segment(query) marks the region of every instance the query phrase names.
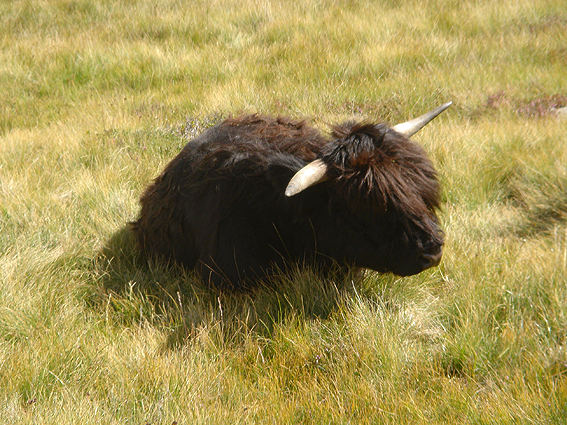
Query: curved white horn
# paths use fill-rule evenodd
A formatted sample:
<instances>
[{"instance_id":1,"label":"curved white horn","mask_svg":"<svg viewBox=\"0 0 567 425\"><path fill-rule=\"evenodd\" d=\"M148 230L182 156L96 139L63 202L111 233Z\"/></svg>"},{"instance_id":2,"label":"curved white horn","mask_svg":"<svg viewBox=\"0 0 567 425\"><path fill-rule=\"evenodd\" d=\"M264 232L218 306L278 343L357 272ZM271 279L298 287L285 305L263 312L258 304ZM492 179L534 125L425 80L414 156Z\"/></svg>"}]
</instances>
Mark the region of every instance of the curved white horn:
<instances>
[{"instance_id":1,"label":"curved white horn","mask_svg":"<svg viewBox=\"0 0 567 425\"><path fill-rule=\"evenodd\" d=\"M328 179L327 172L327 166L320 158L311 162L299 170L291 179L286 187L285 194L288 197L294 196L309 187L322 182Z\"/></svg>"},{"instance_id":2,"label":"curved white horn","mask_svg":"<svg viewBox=\"0 0 567 425\"><path fill-rule=\"evenodd\" d=\"M452 105L452 100L427 113L423 115L409 121L395 125L392 129L405 136L410 137L417 132L437 116L445 110Z\"/></svg>"}]
</instances>

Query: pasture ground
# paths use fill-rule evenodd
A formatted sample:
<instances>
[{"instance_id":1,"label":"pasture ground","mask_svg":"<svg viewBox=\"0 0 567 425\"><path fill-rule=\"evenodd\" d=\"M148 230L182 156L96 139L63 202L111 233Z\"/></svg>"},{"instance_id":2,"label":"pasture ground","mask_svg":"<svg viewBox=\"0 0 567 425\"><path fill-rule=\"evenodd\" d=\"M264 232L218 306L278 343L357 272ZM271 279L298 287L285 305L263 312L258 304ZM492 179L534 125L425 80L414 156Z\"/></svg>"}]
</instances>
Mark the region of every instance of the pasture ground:
<instances>
[{"instance_id":1,"label":"pasture ground","mask_svg":"<svg viewBox=\"0 0 567 425\"><path fill-rule=\"evenodd\" d=\"M439 0L393 1L161 1L13 0L0 3L0 424L234 424L257 423L347 424L563 424L567 423L567 120L558 118L554 109L567 106L567 11L564 0L443 1ZM444 187L442 222L448 238L441 266L407 279L369 273L357 282L321 282L309 271L249 294L218 293L205 288L189 272L139 260L124 224L136 217L140 192L193 135L227 115L257 111L312 118L317 127L356 116L396 123L451 99L455 105L415 137L433 157Z\"/></svg>"}]
</instances>

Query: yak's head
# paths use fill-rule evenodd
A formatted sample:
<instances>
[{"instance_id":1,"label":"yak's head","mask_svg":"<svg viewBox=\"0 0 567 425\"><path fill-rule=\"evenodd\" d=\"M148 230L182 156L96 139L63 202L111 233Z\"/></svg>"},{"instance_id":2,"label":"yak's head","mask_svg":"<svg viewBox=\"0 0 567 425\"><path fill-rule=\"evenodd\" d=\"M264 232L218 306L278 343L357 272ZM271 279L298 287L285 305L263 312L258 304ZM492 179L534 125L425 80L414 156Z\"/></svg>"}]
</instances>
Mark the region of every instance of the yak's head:
<instances>
[{"instance_id":1,"label":"yak's head","mask_svg":"<svg viewBox=\"0 0 567 425\"><path fill-rule=\"evenodd\" d=\"M310 163L297 172L290 181L284 194L292 197L310 186L325 182L329 196L329 212L335 220L337 228L324 230L331 238L335 237L337 242L331 255L341 257L355 265L384 272L389 271L399 275L411 275L438 264L441 258L443 241L443 233L439 227L436 213L440 200L439 185L435 169L422 148L408 138L452 104L450 102L422 116L391 128L383 124L345 124L334 128L333 134L334 140L328 145L320 158Z\"/></svg>"}]
</instances>

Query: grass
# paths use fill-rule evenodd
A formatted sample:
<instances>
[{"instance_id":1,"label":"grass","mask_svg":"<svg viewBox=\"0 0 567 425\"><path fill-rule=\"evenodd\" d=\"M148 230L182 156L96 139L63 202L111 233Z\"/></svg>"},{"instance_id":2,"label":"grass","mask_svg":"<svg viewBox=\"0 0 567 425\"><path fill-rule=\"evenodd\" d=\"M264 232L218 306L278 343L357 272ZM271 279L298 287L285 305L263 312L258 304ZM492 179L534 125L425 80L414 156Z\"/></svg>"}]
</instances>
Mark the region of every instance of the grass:
<instances>
[{"instance_id":1,"label":"grass","mask_svg":"<svg viewBox=\"0 0 567 425\"><path fill-rule=\"evenodd\" d=\"M0 2L0 403L0 423L61 424L365 423L562 424L567 421L567 152L564 121L555 116L552 108L567 106L567 14L563 1L413 1L403 2L310 1L295 3L260 1L27 1ZM124 226L137 215L140 192L190 138L227 115L257 111L312 118L317 127L352 117L378 118L394 124L450 99L455 106L417 136L437 165L444 188L442 222L448 238L442 265L407 279L369 273L353 281L321 281L313 271L303 271L249 294L218 293L205 287L189 271L141 261Z\"/></svg>"}]
</instances>

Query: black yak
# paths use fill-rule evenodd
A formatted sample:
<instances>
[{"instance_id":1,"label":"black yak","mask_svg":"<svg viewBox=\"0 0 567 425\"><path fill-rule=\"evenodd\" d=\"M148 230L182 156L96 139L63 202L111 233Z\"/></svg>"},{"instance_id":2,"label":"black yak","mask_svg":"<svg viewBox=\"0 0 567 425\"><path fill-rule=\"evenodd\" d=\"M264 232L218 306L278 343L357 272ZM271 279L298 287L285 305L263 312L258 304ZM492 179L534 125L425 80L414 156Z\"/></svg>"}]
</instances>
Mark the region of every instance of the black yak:
<instances>
[{"instance_id":1,"label":"black yak","mask_svg":"<svg viewBox=\"0 0 567 425\"><path fill-rule=\"evenodd\" d=\"M449 106L450 102L418 118L392 127L368 122L350 122L333 127L331 134L326 136L302 121L256 115L227 119L189 142L147 189L141 198L141 213L133 228L142 252L196 269L207 282L241 287L267 276L275 270L285 270L290 264L313 265L319 270L354 267L394 273L402 276L411 275L438 264L441 257L443 237L436 214L440 200L440 189L435 169L422 148L408 138Z\"/></svg>"}]
</instances>

